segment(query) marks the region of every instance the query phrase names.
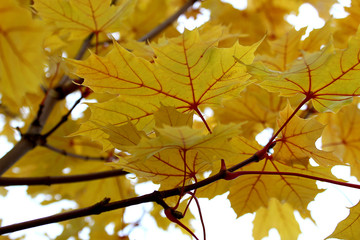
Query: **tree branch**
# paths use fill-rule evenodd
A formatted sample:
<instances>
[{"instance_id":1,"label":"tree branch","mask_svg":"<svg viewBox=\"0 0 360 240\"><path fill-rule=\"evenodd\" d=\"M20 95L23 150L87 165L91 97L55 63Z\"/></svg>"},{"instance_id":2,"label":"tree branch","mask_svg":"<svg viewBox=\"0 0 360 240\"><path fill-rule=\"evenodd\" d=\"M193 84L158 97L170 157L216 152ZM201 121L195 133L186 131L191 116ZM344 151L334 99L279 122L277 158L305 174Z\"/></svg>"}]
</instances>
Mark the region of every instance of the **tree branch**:
<instances>
[{"instance_id":1,"label":"tree branch","mask_svg":"<svg viewBox=\"0 0 360 240\"><path fill-rule=\"evenodd\" d=\"M178 195L203 187L221 179L231 179L226 176L230 173L238 176L254 174L259 175L285 175L298 177L321 181L339 185L353 188L360 189L360 185L341 182L333 180L303 174L288 172L272 172L254 171L230 172L233 167L227 169L222 166L220 171L216 174L196 183L185 186L162 191L155 191L151 193L136 197L118 201L112 202L107 198L100 202L89 207L75 210L46 217L28 221L11 225L0 227L0 234L5 234L34 227L81 217L98 214L105 212L127 207L148 202L155 202L168 209L168 205L162 199ZM249 164L251 162L257 161L258 157L256 153L253 156L237 165L244 165L245 163Z\"/></svg>"},{"instance_id":2,"label":"tree branch","mask_svg":"<svg viewBox=\"0 0 360 240\"><path fill-rule=\"evenodd\" d=\"M40 146L42 146L60 154L71 157L76 158L87 160L111 160L111 157L105 158L107 157L103 157L97 156L98 157L90 156L81 155L77 154L68 152L62 149L60 149L46 143L45 143ZM113 158L116 159L116 157Z\"/></svg>"},{"instance_id":3,"label":"tree branch","mask_svg":"<svg viewBox=\"0 0 360 240\"><path fill-rule=\"evenodd\" d=\"M161 32L165 29L176 20L177 20L179 16L186 12L189 7L191 7L194 3L198 1L199 0L189 0L188 2L183 5L180 9L159 25L148 33L139 39L138 41L143 42L141 41L146 41L150 40Z\"/></svg>"},{"instance_id":4,"label":"tree branch","mask_svg":"<svg viewBox=\"0 0 360 240\"><path fill-rule=\"evenodd\" d=\"M34 177L30 177L26 178L26 177L17 178L1 177L0 180L0 186L7 186L26 185L30 186L31 185L48 185L70 183L95 180L112 177L123 176L129 173L121 169L117 169L115 170L106 171L100 172L92 173L76 175L62 176L56 176Z\"/></svg>"}]
</instances>

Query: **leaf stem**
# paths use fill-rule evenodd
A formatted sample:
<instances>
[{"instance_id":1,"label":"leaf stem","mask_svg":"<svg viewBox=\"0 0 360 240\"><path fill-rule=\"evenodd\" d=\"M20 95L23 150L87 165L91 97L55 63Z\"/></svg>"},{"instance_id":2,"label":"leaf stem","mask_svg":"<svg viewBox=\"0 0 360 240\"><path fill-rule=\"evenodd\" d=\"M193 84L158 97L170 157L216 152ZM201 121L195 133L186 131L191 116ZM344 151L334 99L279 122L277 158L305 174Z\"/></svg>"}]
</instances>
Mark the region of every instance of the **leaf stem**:
<instances>
[{"instance_id":1,"label":"leaf stem","mask_svg":"<svg viewBox=\"0 0 360 240\"><path fill-rule=\"evenodd\" d=\"M282 125L272 137L269 141L265 148L269 147L273 142L275 139L284 128L296 114L301 108L304 105L313 97L310 96L306 96L304 100L300 103L290 116Z\"/></svg>"},{"instance_id":2,"label":"leaf stem","mask_svg":"<svg viewBox=\"0 0 360 240\"><path fill-rule=\"evenodd\" d=\"M290 172L261 171L243 171L239 172L235 172L239 175L237 176L248 175L278 175L291 176L305 178L320 181L329 183L342 186L358 189L360 189L360 185L356 184L349 183L323 178L305 174Z\"/></svg>"}]
</instances>

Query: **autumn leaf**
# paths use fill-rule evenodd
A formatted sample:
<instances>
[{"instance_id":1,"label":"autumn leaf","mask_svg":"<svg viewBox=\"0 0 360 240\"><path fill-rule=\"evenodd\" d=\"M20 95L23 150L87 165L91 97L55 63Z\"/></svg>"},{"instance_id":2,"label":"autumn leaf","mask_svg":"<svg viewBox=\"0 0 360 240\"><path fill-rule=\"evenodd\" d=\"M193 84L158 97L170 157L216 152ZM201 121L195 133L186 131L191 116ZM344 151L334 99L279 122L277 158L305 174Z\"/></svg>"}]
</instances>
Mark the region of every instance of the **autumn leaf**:
<instances>
[{"instance_id":1,"label":"autumn leaf","mask_svg":"<svg viewBox=\"0 0 360 240\"><path fill-rule=\"evenodd\" d=\"M335 27L334 34L334 39L337 46L341 47L345 47L348 42L349 37L353 36L357 31L359 23L360 18L359 14L360 6L360 2L356 0L352 1L351 2L351 6L343 8L349 14L347 17L339 19L335 19L336 29Z\"/></svg>"},{"instance_id":2,"label":"autumn leaf","mask_svg":"<svg viewBox=\"0 0 360 240\"><path fill-rule=\"evenodd\" d=\"M316 184L313 180L291 176L282 175L281 172L291 172L327 178L334 178L328 169L323 167L302 166L298 165L292 167L275 160L265 160L258 163L254 163L241 169L241 171L259 171L259 174L245 174L230 182L230 193L228 197L235 212L239 216L257 211L260 207L268 207L270 198L275 198L282 202L286 202L292 206L295 210L298 210L303 217L311 217L307 206L321 190L318 189ZM238 149L238 157L232 160L233 164L246 159L262 148L255 142L250 141L241 137L232 139L233 147ZM261 172L278 172L280 175L262 175Z\"/></svg>"},{"instance_id":3,"label":"autumn leaf","mask_svg":"<svg viewBox=\"0 0 360 240\"><path fill-rule=\"evenodd\" d=\"M298 31L297 32L294 28L285 34L280 38L269 43L272 52L272 56L263 55L256 58L261 61L265 64L271 69L280 71L284 71L290 68L294 61L294 60L298 58L301 54L300 50L301 38L305 33L306 28L303 28Z\"/></svg>"},{"instance_id":4,"label":"autumn leaf","mask_svg":"<svg viewBox=\"0 0 360 240\"><path fill-rule=\"evenodd\" d=\"M294 96L297 94L303 94L305 101L312 100L315 109L322 112L328 110L336 111L342 106L350 101L353 96L358 96L360 92L360 85L358 79L359 75L358 66L360 62L359 54L360 30L350 41L347 49L334 52L333 48L330 43L319 52L311 54L304 54L304 57L294 63L292 68L284 72L271 71L260 64L256 64L249 66L249 70L258 80L263 80L261 86L272 92L279 92L283 96Z\"/></svg>"},{"instance_id":5,"label":"autumn leaf","mask_svg":"<svg viewBox=\"0 0 360 240\"><path fill-rule=\"evenodd\" d=\"M322 121L327 125L323 133L322 137L323 149L330 151L333 151L335 155L339 157L344 162L350 164L351 168L351 174L359 179L360 179L360 131L359 127L360 121L360 111L356 104L352 104L343 108L336 114L330 113L322 117Z\"/></svg>"},{"instance_id":6,"label":"autumn leaf","mask_svg":"<svg viewBox=\"0 0 360 240\"><path fill-rule=\"evenodd\" d=\"M329 236L327 238L351 239L355 239L359 236L360 232L360 203L359 203L353 207L350 208L350 213L347 218L346 218L338 224L336 228L333 233Z\"/></svg>"},{"instance_id":7,"label":"autumn leaf","mask_svg":"<svg viewBox=\"0 0 360 240\"><path fill-rule=\"evenodd\" d=\"M332 153L323 151L316 148L315 143L317 139L321 136L324 126L314 119L302 119L295 115L287 125L282 129L279 137L276 141L276 145L274 148L274 152L273 156L275 160L279 161L291 166L299 164L305 166L309 165L308 159L313 158L320 166L333 166L338 164L340 165L343 163L335 157ZM284 110L280 112L280 118L278 121L278 126L279 128L284 125L291 115L292 115L293 111L289 105Z\"/></svg>"},{"instance_id":8,"label":"autumn leaf","mask_svg":"<svg viewBox=\"0 0 360 240\"><path fill-rule=\"evenodd\" d=\"M138 145L128 148L128 152L133 155L132 157L119 162L120 166L126 170L135 173L138 177L143 177L156 183L161 184L161 188L182 186L183 182L189 183L189 181L201 177L201 174L212 169L212 163L215 161L219 162L221 158L235 154L229 144L228 139L237 134L238 125L230 124L232 125L221 125L215 128L212 134L203 134L203 130L192 129L187 126L177 127L166 126L163 128L157 128L158 137L151 139L147 138L142 138Z\"/></svg>"},{"instance_id":9,"label":"autumn leaf","mask_svg":"<svg viewBox=\"0 0 360 240\"><path fill-rule=\"evenodd\" d=\"M45 56L42 49L42 45L44 40L44 29L43 24L38 21L32 19L31 13L26 9L19 6L15 0L0 1L0 86L1 84L0 92L2 96L2 102L12 110L17 111L23 100L25 93L29 92L34 93L38 91L42 82L43 71L45 59ZM38 64L33 64L35 62Z\"/></svg>"},{"instance_id":10,"label":"autumn leaf","mask_svg":"<svg viewBox=\"0 0 360 240\"><path fill-rule=\"evenodd\" d=\"M286 106L286 98L280 97L277 94L269 92L255 84L251 84L243 91L241 93L239 97L225 100L222 105L222 106L215 109L215 116L222 123L244 123L242 126L243 136L247 137L250 139L267 127L275 129L276 125L276 121L278 116L278 112Z\"/></svg>"},{"instance_id":11,"label":"autumn leaf","mask_svg":"<svg viewBox=\"0 0 360 240\"><path fill-rule=\"evenodd\" d=\"M92 33L96 35L100 33L108 33L115 29L116 29L116 22L127 15L135 5L136 1L124 1L124 4L120 6L110 6L112 0L72 0L68 1L64 0L35 0L34 7L44 19L54 22L63 32L70 35L68 40L74 40L83 39Z\"/></svg>"},{"instance_id":12,"label":"autumn leaf","mask_svg":"<svg viewBox=\"0 0 360 240\"><path fill-rule=\"evenodd\" d=\"M294 209L287 203L281 203L276 199L272 198L269 200L269 204L267 208L263 207L256 211L256 215L253 224L254 224L253 235L255 240L260 240L267 236L270 229L275 228L277 229L282 239L297 239L299 234L301 233L300 229L299 224L295 218L294 213Z\"/></svg>"},{"instance_id":13,"label":"autumn leaf","mask_svg":"<svg viewBox=\"0 0 360 240\"><path fill-rule=\"evenodd\" d=\"M230 48L216 48L217 40L222 32L200 35L198 31L185 31L184 35L170 40L164 40L157 44L152 45L156 55L155 63L151 63L142 58L137 57L114 42L114 48L105 58L92 54L86 61L67 60L77 68L76 74L85 79L84 83L96 92L106 92L120 95L121 100L114 100L120 104L130 106L118 107L112 110L113 103L102 103L97 110L98 104L89 105L94 116L107 114L107 119L99 117L98 124L103 125L100 121L104 121L117 125L130 121L134 122L140 130L145 129L143 124L138 125L137 121L149 124L152 120L154 112L158 110L161 105L175 107L183 112L196 112L202 119L209 131L211 131L200 111L200 107L219 104L225 95L236 94L251 82L244 66L236 61L232 56L237 56L246 62L250 63L254 57L254 53L259 43L249 46L242 46L236 43ZM94 139L102 133L94 133L100 128L92 126L91 122L80 127L78 134L89 134ZM139 112L130 117L132 110ZM95 121L93 115L90 120ZM98 109L102 112L96 113ZM123 69L119 73L118 69ZM205 39L201 39L202 35Z\"/></svg>"}]
</instances>

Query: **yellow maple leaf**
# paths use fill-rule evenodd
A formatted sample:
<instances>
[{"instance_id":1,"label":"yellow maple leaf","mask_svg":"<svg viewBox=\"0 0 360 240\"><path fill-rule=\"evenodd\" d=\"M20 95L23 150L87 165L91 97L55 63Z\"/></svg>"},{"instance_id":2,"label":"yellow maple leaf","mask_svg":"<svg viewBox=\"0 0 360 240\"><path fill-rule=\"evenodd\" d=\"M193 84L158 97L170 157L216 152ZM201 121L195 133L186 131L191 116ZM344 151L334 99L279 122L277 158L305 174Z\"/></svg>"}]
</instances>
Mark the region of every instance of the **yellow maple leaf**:
<instances>
[{"instance_id":1,"label":"yellow maple leaf","mask_svg":"<svg viewBox=\"0 0 360 240\"><path fill-rule=\"evenodd\" d=\"M301 93L305 98L304 102L311 100L315 109L321 112L328 110L336 111L345 104L350 102L353 96L359 96L360 92L360 85L358 79L360 75L358 69L360 62L359 54L360 50L360 30L357 35L352 38L347 49L334 52L331 42L320 51L312 54L304 54L303 58L298 60L294 63L292 68L284 72L271 71L260 64L255 64L249 67L249 71L257 78L264 81L260 84L266 89L273 92L279 92L284 96L294 96Z\"/></svg>"},{"instance_id":2,"label":"yellow maple leaf","mask_svg":"<svg viewBox=\"0 0 360 240\"><path fill-rule=\"evenodd\" d=\"M330 113L325 116L322 121L325 124L327 124L322 136L323 147L325 150L334 151L334 154L344 161L343 162L350 164L351 168L351 174L359 179L360 179L360 131L359 127L360 121L360 111L356 104L352 104L344 107L336 114Z\"/></svg>"},{"instance_id":3,"label":"yellow maple leaf","mask_svg":"<svg viewBox=\"0 0 360 240\"><path fill-rule=\"evenodd\" d=\"M25 93L30 92L34 93L38 91L42 82L43 70L43 65L45 58L42 48L44 37L44 29L42 24L38 21L32 19L31 12L17 4L15 0L0 1L0 84L1 86L0 91L3 96L3 103L8 97L11 101L4 104L17 111L23 100Z\"/></svg>"},{"instance_id":4,"label":"yellow maple leaf","mask_svg":"<svg viewBox=\"0 0 360 240\"><path fill-rule=\"evenodd\" d=\"M305 28L303 28L298 31L292 29L286 33L280 38L269 42L272 52L272 56L268 56L264 55L256 58L261 61L265 64L271 69L275 70L282 71L289 69L294 60L298 58L301 54L300 49L301 38L305 33Z\"/></svg>"},{"instance_id":5,"label":"yellow maple leaf","mask_svg":"<svg viewBox=\"0 0 360 240\"><path fill-rule=\"evenodd\" d=\"M215 128L212 134L208 134L204 135L202 130L189 128L188 126L176 127L165 126L164 128L158 128L158 137L152 139L146 138L142 138L138 145L128 148L128 152L133 156L119 163L125 170L135 173L140 177L143 177L161 185L162 188L176 187L181 185L184 181L188 183L196 177L201 178L201 174L212 169L212 163L215 161L220 161L221 157L226 157L235 153L229 144L228 139L237 134L239 125L232 124L228 125L220 125Z\"/></svg>"},{"instance_id":6,"label":"yellow maple leaf","mask_svg":"<svg viewBox=\"0 0 360 240\"><path fill-rule=\"evenodd\" d=\"M335 19L336 29L335 27L334 34L334 39L337 46L342 47L346 47L349 37L355 34L358 28L359 23L360 19L359 10L360 12L360 2L357 0L353 0L350 7L345 7L344 10L350 14L346 17L341 19Z\"/></svg>"},{"instance_id":7,"label":"yellow maple leaf","mask_svg":"<svg viewBox=\"0 0 360 240\"><path fill-rule=\"evenodd\" d=\"M261 207L256 213L255 218L253 222L254 226L253 232L253 236L255 240L260 240L267 236L270 229L275 228L277 229L282 239L297 239L298 235L301 233L300 229L299 224L295 218L294 213L294 209L287 203L281 203L278 199L271 198L267 208Z\"/></svg>"},{"instance_id":8,"label":"yellow maple leaf","mask_svg":"<svg viewBox=\"0 0 360 240\"><path fill-rule=\"evenodd\" d=\"M332 166L343 163L331 153L317 149L315 145L316 140L321 136L324 126L314 119L302 119L295 115L286 125L281 131L279 137L276 141L276 145L274 148L274 152L273 156L275 160L282 162L288 165L294 165L298 164L306 166L308 165L308 159L313 158L320 166ZM284 110L280 112L280 118L278 121L278 126L281 127L286 122L293 112L292 108L288 105Z\"/></svg>"},{"instance_id":9,"label":"yellow maple leaf","mask_svg":"<svg viewBox=\"0 0 360 240\"><path fill-rule=\"evenodd\" d=\"M105 58L92 54L86 61L67 60L77 68L76 74L84 78L84 83L96 92L107 92L120 95L121 100L113 100L125 107L113 106L115 102L89 105L94 115L89 119L92 121L96 120L101 126L105 120L112 124L121 124L130 120L136 124L139 129L152 127L150 123L153 118L153 113L158 110L161 105L175 107L183 112L195 112L201 117L200 107L219 104L225 95L236 94L251 82L244 66L236 61L233 56L241 58L243 62L251 63L254 57L254 52L260 43L249 46L242 46L236 43L231 48L216 48L217 40L221 36L221 32L204 35L206 39L202 39L198 31L186 31L181 37L170 39L164 39L157 45L152 45L156 55L155 64L134 55L114 42L114 48ZM84 124L77 133L88 134L93 138L99 138L101 133L95 131L100 128L92 126L90 122ZM203 120L209 131L211 131L204 118ZM104 118L105 110L107 118Z\"/></svg>"},{"instance_id":10,"label":"yellow maple leaf","mask_svg":"<svg viewBox=\"0 0 360 240\"><path fill-rule=\"evenodd\" d=\"M62 31L70 35L68 40L74 40L83 39L93 32L96 36L100 33L107 33L117 28L113 25L118 21L127 16L134 6L137 1L126 1L120 6L110 6L112 0L35 0L34 8L38 11L40 16L47 20L54 22Z\"/></svg>"},{"instance_id":11,"label":"yellow maple leaf","mask_svg":"<svg viewBox=\"0 0 360 240\"><path fill-rule=\"evenodd\" d=\"M351 239L357 239L360 234L360 201L358 204L351 208L350 209L350 213L347 218L346 218L338 224L336 228L333 233L329 236L327 238Z\"/></svg>"},{"instance_id":12,"label":"yellow maple leaf","mask_svg":"<svg viewBox=\"0 0 360 240\"><path fill-rule=\"evenodd\" d=\"M234 210L238 216L242 216L243 214L255 212L261 207L268 207L270 198L275 198L282 202L286 202L292 206L295 210L298 210L303 217L311 217L307 206L321 190L318 189L314 180L292 176L282 175L281 172L289 172L321 177L331 179L333 177L329 169L322 167L302 166L298 165L292 167L275 160L265 160L258 163L254 163L245 167L240 170L246 173L246 171L255 171L259 174L245 174L230 182L230 193L228 197ZM250 141L242 137L233 138L234 148L238 149L238 154L236 158L229 161L235 164L252 156L257 151L263 148L255 142ZM262 175L261 172L275 172L279 175Z\"/></svg>"},{"instance_id":13,"label":"yellow maple leaf","mask_svg":"<svg viewBox=\"0 0 360 240\"><path fill-rule=\"evenodd\" d=\"M255 84L251 84L237 98L225 100L221 107L215 109L215 117L220 120L220 122L225 124L230 122L237 123L244 123L241 127L243 131L243 136L250 138L255 137L255 135L261 132L264 128L269 127L274 129L276 126L276 120L278 116L278 112L286 106L286 98L280 97L277 94L269 92Z\"/></svg>"}]
</instances>

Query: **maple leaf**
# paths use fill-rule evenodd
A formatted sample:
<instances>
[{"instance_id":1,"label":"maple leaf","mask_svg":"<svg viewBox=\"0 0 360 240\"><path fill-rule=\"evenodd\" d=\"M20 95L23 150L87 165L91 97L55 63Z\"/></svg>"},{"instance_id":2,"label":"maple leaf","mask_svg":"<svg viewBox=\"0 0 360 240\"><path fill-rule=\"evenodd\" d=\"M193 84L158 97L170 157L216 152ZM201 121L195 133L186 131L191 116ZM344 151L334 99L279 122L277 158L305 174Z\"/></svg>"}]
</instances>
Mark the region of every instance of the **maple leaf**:
<instances>
[{"instance_id":1,"label":"maple leaf","mask_svg":"<svg viewBox=\"0 0 360 240\"><path fill-rule=\"evenodd\" d=\"M359 203L355 205L356 206L350 208L350 213L347 218L346 218L338 224L336 228L333 233L329 236L327 238L351 239L355 239L359 236L360 232L360 201Z\"/></svg>"},{"instance_id":2,"label":"maple leaf","mask_svg":"<svg viewBox=\"0 0 360 240\"><path fill-rule=\"evenodd\" d=\"M305 28L303 28L298 31L297 32L294 28L285 34L280 38L270 42L270 46L273 53L270 57L266 55L260 56L256 58L256 59L261 61L272 69L282 71L289 69L293 63L293 61L299 57L301 53L299 50L301 41L301 37L305 34Z\"/></svg>"},{"instance_id":3,"label":"maple leaf","mask_svg":"<svg viewBox=\"0 0 360 240\"><path fill-rule=\"evenodd\" d=\"M311 100L316 110L321 111L332 110L336 111L342 106L350 101L353 96L358 96L360 92L360 85L357 80L359 76L358 66L360 63L359 53L360 37L360 30L350 41L348 48L344 50L339 50L334 53L333 48L330 43L319 52L311 54L304 54L304 57L294 63L292 68L284 72L278 72L272 71L258 64L249 66L249 70L257 79L264 80L260 85L271 92L279 92L284 96L294 96L301 93L305 98L304 102Z\"/></svg>"},{"instance_id":4,"label":"maple leaf","mask_svg":"<svg viewBox=\"0 0 360 240\"><path fill-rule=\"evenodd\" d=\"M335 157L332 153L323 151L316 148L315 143L317 139L321 136L324 126L314 119L302 119L295 115L287 125L282 129L279 137L276 141L276 145L274 148L274 152L273 156L277 161L282 162L288 165L294 165L298 164L306 166L308 165L308 159L313 158L320 166L332 166L343 163ZM293 112L292 108L288 105L284 110L280 112L280 118L277 123L279 127L283 126Z\"/></svg>"},{"instance_id":5,"label":"maple leaf","mask_svg":"<svg viewBox=\"0 0 360 240\"><path fill-rule=\"evenodd\" d=\"M28 92L34 93L38 91L42 81L43 69L43 65L45 58L42 48L42 44L44 39L44 28L41 22L32 19L30 11L19 6L15 0L0 1L0 78L2 101L7 106L17 111L23 100L24 94ZM32 64L35 62L39 64Z\"/></svg>"},{"instance_id":6,"label":"maple leaf","mask_svg":"<svg viewBox=\"0 0 360 240\"><path fill-rule=\"evenodd\" d=\"M272 228L276 228L278 231L282 239L297 239L297 238L301 231L300 230L299 224L295 218L294 214L294 210L289 204L285 203L281 203L276 199L272 198L269 200L269 204L267 208L262 207L258 210L256 212L255 218L253 222L254 225L253 234L255 240L260 240L268 235L268 231Z\"/></svg>"},{"instance_id":7,"label":"maple leaf","mask_svg":"<svg viewBox=\"0 0 360 240\"><path fill-rule=\"evenodd\" d=\"M72 40L83 39L92 33L98 34L111 32L117 27L116 22L124 18L130 13L136 2L137 1L124 1L123 5L119 6L110 6L112 0L49 0L35 0L34 7L44 19L54 22L62 31L70 35L68 40Z\"/></svg>"},{"instance_id":8,"label":"maple leaf","mask_svg":"<svg viewBox=\"0 0 360 240\"><path fill-rule=\"evenodd\" d=\"M259 171L259 174L243 175L230 182L230 193L228 197L234 210L239 217L246 213L251 213L256 211L261 207L268 207L270 198L275 198L282 202L286 201L289 204L296 210L298 210L303 217L311 217L307 207L317 194L323 191L318 189L316 184L313 180L291 176L282 175L281 172L290 172L322 177L327 178L334 178L328 169L323 167L301 166L299 165L291 167L275 160L265 160L265 161L249 165L241 169L241 171ZM255 142L250 141L242 137L237 137L232 140L234 148L238 149L238 157L229 161L234 163L238 162L249 157L262 148ZM268 172L279 172L279 175L262 175L261 172Z\"/></svg>"},{"instance_id":9,"label":"maple leaf","mask_svg":"<svg viewBox=\"0 0 360 240\"><path fill-rule=\"evenodd\" d=\"M280 97L277 94L269 92L255 84L251 84L243 91L241 93L239 97L232 99L225 100L221 107L214 109L216 118L220 120L220 122L225 124L230 122L237 123L244 123L242 126L243 136L250 138L248 139L255 137L255 135L261 132L264 128L269 127L274 129L276 126L276 120L278 116L278 112L286 106L286 98Z\"/></svg>"},{"instance_id":10,"label":"maple leaf","mask_svg":"<svg viewBox=\"0 0 360 240\"><path fill-rule=\"evenodd\" d=\"M156 45L152 45L156 55L155 64L149 62L141 57L137 57L114 42L114 48L105 58L92 54L86 61L67 60L77 68L76 74L85 79L83 83L97 92L107 92L120 95L121 100L115 100L111 103L94 104L90 106L94 115L100 117L98 122L101 126L101 117L106 110L107 120L110 124L120 125L130 120L134 122L139 121L148 124L152 121L153 113L162 105L175 107L183 112L195 111L199 116L203 117L199 109L204 106L219 104L225 95L236 94L248 84L252 82L246 72L246 68L234 59L234 55L249 63L253 60L255 50L260 43L245 47L236 43L230 48L215 48L221 32L204 35L202 40L198 31L186 31L182 36L169 40L164 40ZM77 133L85 134L90 131L93 139L96 131L100 127L95 127L89 123L82 126ZM130 107L110 107L116 102ZM145 125L137 125L138 129L143 129ZM100 106L101 112L96 113L97 107ZM132 109L138 112L133 115ZM92 116L90 120L95 121ZM202 120L207 125L205 119Z\"/></svg>"},{"instance_id":11,"label":"maple leaf","mask_svg":"<svg viewBox=\"0 0 360 240\"><path fill-rule=\"evenodd\" d=\"M225 157L234 154L232 149L227 140L237 134L238 125L230 124L232 125L220 125L215 128L212 134L204 135L202 130L192 129L187 126L177 127L166 126L162 128L157 128L158 137L152 139L144 138L135 146L129 147L127 151L132 154L132 157L119 162L120 166L126 170L135 173L138 177L143 177L156 183L161 184L161 188L181 186L184 181L187 183L195 178L199 178L200 174L212 169L212 163L219 160L221 157Z\"/></svg>"},{"instance_id":12,"label":"maple leaf","mask_svg":"<svg viewBox=\"0 0 360 240\"><path fill-rule=\"evenodd\" d=\"M322 121L327 125L323 132L322 137L323 148L327 150L332 151L341 159L346 163L350 164L351 168L351 174L359 179L360 179L360 131L358 127L360 123L360 111L356 104L352 104L344 107L336 114L330 113L322 117Z\"/></svg>"}]
</instances>

